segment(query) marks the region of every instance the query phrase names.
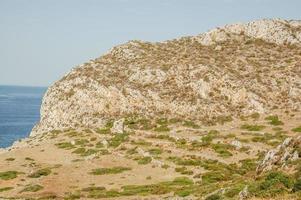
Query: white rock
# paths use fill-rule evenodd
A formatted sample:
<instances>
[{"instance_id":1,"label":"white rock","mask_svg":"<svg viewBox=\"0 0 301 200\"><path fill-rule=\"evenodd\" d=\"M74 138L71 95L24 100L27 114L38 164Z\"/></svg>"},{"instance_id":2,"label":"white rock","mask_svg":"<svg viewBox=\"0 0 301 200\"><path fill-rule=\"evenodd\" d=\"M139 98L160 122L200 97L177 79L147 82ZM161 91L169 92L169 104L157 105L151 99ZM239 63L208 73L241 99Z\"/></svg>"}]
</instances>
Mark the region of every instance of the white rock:
<instances>
[{"instance_id":1,"label":"white rock","mask_svg":"<svg viewBox=\"0 0 301 200\"><path fill-rule=\"evenodd\" d=\"M111 129L112 134L113 133L122 134L124 131L124 118L123 118L121 119L120 119L116 121L114 121L113 126Z\"/></svg>"},{"instance_id":2,"label":"white rock","mask_svg":"<svg viewBox=\"0 0 301 200\"><path fill-rule=\"evenodd\" d=\"M106 141L105 139L101 141L102 145L106 148L108 147L108 144L107 139Z\"/></svg>"},{"instance_id":3,"label":"white rock","mask_svg":"<svg viewBox=\"0 0 301 200\"><path fill-rule=\"evenodd\" d=\"M242 146L241 142L237 140L233 140L231 143L232 147L233 146L237 149L241 149L242 147Z\"/></svg>"},{"instance_id":4,"label":"white rock","mask_svg":"<svg viewBox=\"0 0 301 200\"><path fill-rule=\"evenodd\" d=\"M297 161L295 160L299 159L299 154L297 150L295 151L294 152L291 159L293 161Z\"/></svg>"},{"instance_id":5,"label":"white rock","mask_svg":"<svg viewBox=\"0 0 301 200\"><path fill-rule=\"evenodd\" d=\"M144 150L139 147L136 149L138 153L139 154L144 157L150 157L150 153L149 152L145 152Z\"/></svg>"},{"instance_id":6,"label":"white rock","mask_svg":"<svg viewBox=\"0 0 301 200\"><path fill-rule=\"evenodd\" d=\"M156 159L152 159L151 163L157 167L160 167L165 164L161 161Z\"/></svg>"}]
</instances>

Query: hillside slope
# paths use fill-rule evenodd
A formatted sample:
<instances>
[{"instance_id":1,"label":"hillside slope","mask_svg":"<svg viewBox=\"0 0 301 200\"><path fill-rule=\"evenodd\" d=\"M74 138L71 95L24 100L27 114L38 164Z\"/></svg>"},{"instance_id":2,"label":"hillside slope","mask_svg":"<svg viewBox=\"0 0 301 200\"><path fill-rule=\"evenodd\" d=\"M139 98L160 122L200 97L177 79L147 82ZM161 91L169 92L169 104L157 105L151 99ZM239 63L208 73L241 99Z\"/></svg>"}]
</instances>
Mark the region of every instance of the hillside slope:
<instances>
[{"instance_id":1,"label":"hillside slope","mask_svg":"<svg viewBox=\"0 0 301 200\"><path fill-rule=\"evenodd\" d=\"M125 44L115 47L106 54L77 67L64 77L49 88L43 100L41 111L41 121L32 133L71 127L97 127L109 119L115 119L134 114L149 117L159 116L164 117L177 117L202 121L202 123L211 124L229 117L238 117L256 112L261 113L272 113L277 110L300 110L301 106L301 21L265 20L260 20L244 24L229 25L195 37L186 37L158 43L153 43L138 41L131 41Z\"/></svg>"}]
</instances>

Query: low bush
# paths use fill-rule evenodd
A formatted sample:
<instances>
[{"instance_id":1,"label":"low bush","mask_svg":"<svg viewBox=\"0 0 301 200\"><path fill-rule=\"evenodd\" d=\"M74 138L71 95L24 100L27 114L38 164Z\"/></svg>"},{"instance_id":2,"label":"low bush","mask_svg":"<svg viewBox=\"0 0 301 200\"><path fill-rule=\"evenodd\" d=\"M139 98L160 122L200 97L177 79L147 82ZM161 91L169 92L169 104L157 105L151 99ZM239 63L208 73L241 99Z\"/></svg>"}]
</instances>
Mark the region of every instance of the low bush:
<instances>
[{"instance_id":1,"label":"low bush","mask_svg":"<svg viewBox=\"0 0 301 200\"><path fill-rule=\"evenodd\" d=\"M245 124L241 126L241 129L244 129L250 131L260 131L264 129L266 127L262 125L253 125Z\"/></svg>"},{"instance_id":2,"label":"low bush","mask_svg":"<svg viewBox=\"0 0 301 200\"><path fill-rule=\"evenodd\" d=\"M125 171L131 170L131 168L125 167L115 167L111 168L101 168L93 169L91 173L90 171L90 174L97 175L112 174L116 174L121 173Z\"/></svg>"},{"instance_id":3,"label":"low bush","mask_svg":"<svg viewBox=\"0 0 301 200\"><path fill-rule=\"evenodd\" d=\"M0 179L3 180L8 180L16 178L19 173L20 172L14 171L7 171L5 172L0 172Z\"/></svg>"},{"instance_id":4,"label":"low bush","mask_svg":"<svg viewBox=\"0 0 301 200\"><path fill-rule=\"evenodd\" d=\"M27 192L36 192L43 189L43 186L39 185L35 184L37 185L29 185L24 188L20 193Z\"/></svg>"}]
</instances>

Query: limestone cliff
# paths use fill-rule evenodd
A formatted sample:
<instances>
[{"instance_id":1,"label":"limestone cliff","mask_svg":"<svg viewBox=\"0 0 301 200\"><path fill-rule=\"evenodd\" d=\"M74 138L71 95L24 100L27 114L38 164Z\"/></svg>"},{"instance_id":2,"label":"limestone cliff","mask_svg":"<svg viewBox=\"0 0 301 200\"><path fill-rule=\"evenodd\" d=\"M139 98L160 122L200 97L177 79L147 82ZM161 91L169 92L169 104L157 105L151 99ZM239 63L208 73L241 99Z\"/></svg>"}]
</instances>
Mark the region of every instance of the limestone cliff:
<instances>
[{"instance_id":1,"label":"limestone cliff","mask_svg":"<svg viewBox=\"0 0 301 200\"><path fill-rule=\"evenodd\" d=\"M41 109L41 121L33 130L32 135L49 130L71 127L98 127L110 118L118 119L126 115L142 115L148 117L158 116L175 117L200 120L204 123L213 123L217 120L229 117L238 117L256 112L261 113L272 113L278 109L284 110L301 110L301 21L269 20L259 20L250 23L229 25L195 36L154 43L138 41L131 41L127 43L113 48L105 55L78 66L48 89L43 101Z\"/></svg>"}]
</instances>

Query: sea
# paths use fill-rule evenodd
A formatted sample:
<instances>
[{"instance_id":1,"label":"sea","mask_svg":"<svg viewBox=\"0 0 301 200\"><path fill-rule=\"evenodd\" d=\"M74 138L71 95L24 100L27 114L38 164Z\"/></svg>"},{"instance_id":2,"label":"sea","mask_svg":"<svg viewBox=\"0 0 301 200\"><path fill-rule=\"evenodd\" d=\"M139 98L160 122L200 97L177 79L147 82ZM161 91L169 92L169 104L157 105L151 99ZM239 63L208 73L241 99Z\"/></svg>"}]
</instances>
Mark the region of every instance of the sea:
<instances>
[{"instance_id":1,"label":"sea","mask_svg":"<svg viewBox=\"0 0 301 200\"><path fill-rule=\"evenodd\" d=\"M0 148L10 147L13 143L13 142L29 136L30 133L35 124L39 121L40 115L40 108L43 96L46 91L47 87L35 87L13 86L0 86Z\"/></svg>"}]
</instances>

